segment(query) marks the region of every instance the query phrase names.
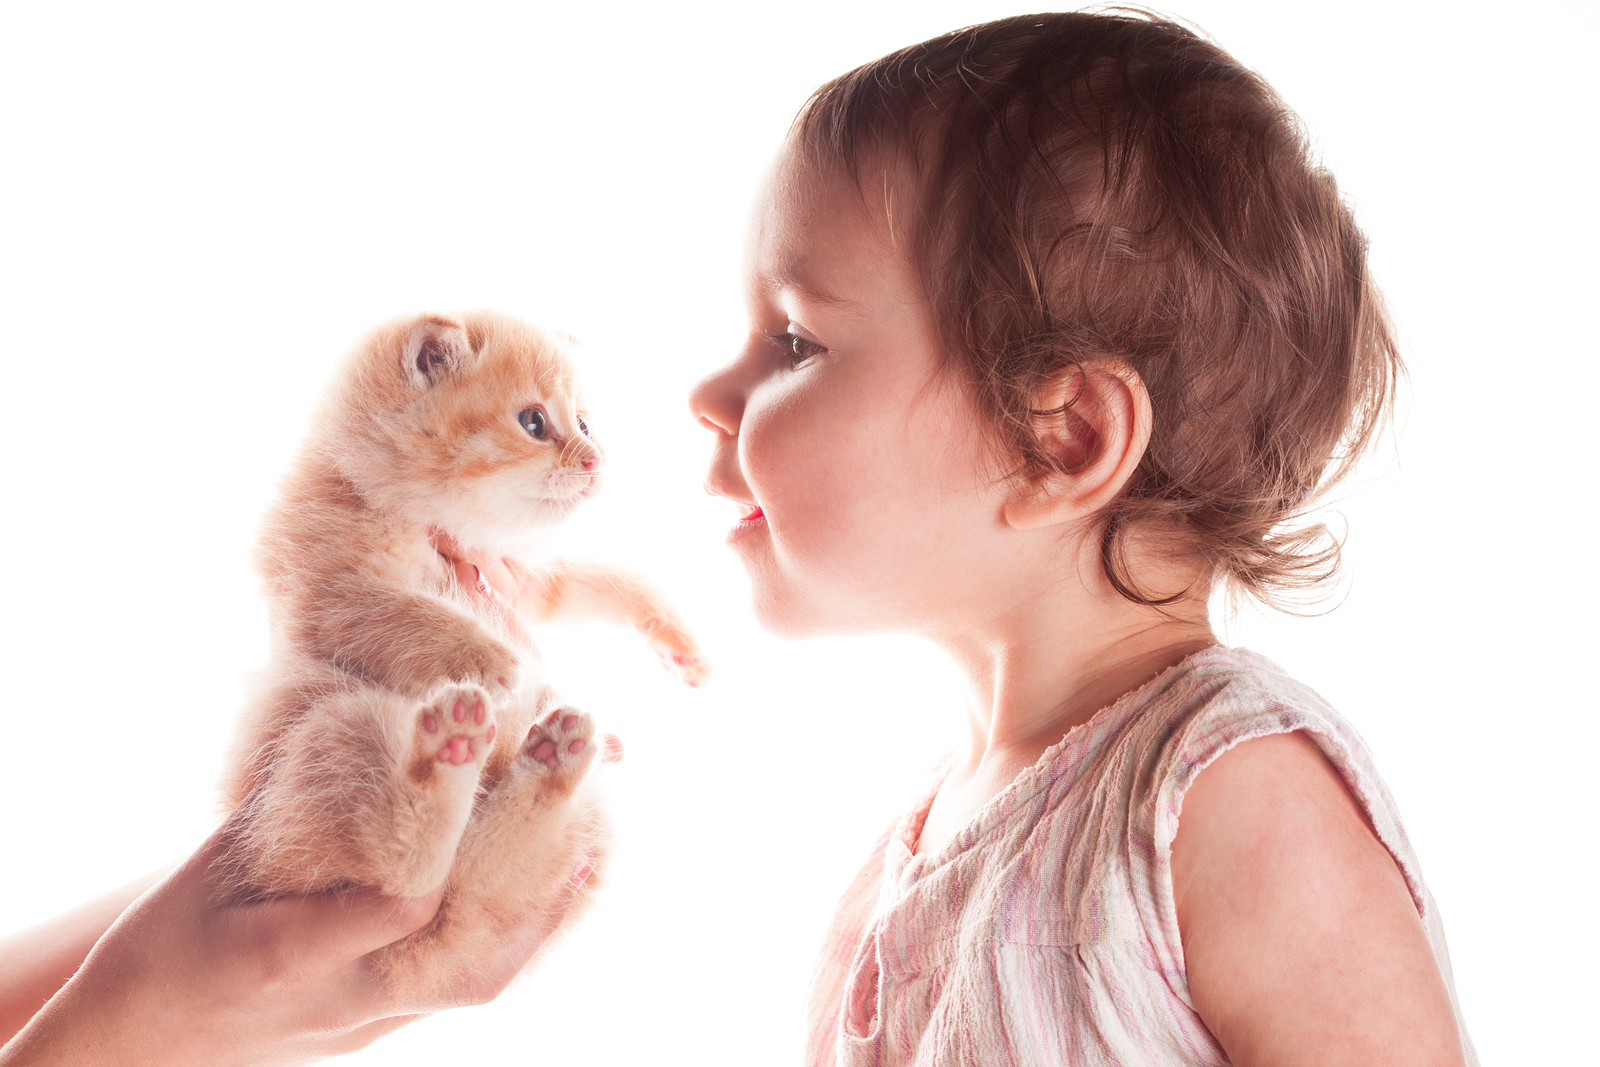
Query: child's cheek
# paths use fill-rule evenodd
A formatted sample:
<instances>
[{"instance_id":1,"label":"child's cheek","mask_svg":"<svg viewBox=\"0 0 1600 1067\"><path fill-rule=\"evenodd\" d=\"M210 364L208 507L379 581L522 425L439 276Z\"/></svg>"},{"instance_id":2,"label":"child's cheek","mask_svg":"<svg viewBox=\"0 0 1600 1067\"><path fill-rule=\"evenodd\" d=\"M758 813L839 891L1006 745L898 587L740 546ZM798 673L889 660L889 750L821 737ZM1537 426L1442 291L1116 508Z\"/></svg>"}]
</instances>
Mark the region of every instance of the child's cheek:
<instances>
[{"instance_id":1,"label":"child's cheek","mask_svg":"<svg viewBox=\"0 0 1600 1067\"><path fill-rule=\"evenodd\" d=\"M801 390L767 397L768 402L748 408L741 433L741 456L751 488L763 510L782 510L791 505L814 506L826 495L833 478L835 437L827 412L818 412Z\"/></svg>"}]
</instances>

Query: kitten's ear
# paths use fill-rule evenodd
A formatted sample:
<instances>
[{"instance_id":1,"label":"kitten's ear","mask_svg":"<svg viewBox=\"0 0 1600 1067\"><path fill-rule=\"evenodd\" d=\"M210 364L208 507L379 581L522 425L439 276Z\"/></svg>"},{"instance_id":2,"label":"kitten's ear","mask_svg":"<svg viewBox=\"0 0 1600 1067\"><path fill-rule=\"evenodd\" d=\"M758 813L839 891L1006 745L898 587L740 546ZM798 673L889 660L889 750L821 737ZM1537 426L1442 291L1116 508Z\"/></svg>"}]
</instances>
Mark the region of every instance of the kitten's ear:
<instances>
[{"instance_id":1,"label":"kitten's ear","mask_svg":"<svg viewBox=\"0 0 1600 1067\"><path fill-rule=\"evenodd\" d=\"M404 351L403 367L409 381L419 389L426 389L465 368L472 361L474 354L464 328L459 324L442 318L427 318L413 327Z\"/></svg>"}]
</instances>

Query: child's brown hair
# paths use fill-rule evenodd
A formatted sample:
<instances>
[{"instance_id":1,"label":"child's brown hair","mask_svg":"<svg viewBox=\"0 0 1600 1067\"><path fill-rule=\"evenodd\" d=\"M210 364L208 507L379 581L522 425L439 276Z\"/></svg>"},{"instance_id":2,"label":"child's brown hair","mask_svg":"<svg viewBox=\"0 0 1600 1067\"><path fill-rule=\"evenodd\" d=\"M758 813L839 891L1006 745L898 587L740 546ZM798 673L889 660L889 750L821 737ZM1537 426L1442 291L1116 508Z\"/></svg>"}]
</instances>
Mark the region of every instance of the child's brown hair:
<instances>
[{"instance_id":1,"label":"child's brown hair","mask_svg":"<svg viewBox=\"0 0 1600 1067\"><path fill-rule=\"evenodd\" d=\"M1323 523L1297 523L1322 491L1346 474L1388 415L1401 365L1379 294L1366 272L1365 242L1330 175L1315 164L1297 119L1262 79L1184 27L1136 12L1125 15L1047 14L1015 17L966 29L906 48L837 78L817 91L796 122L798 149L818 165L842 167L859 180L869 162L908 170L913 202L896 206L896 232L911 211L909 250L927 288L948 357L967 379L1016 477L1029 483L1067 463L1042 444L1039 413L1033 406L1043 386L1077 365L1114 358L1136 369L1150 393L1155 425L1147 451L1124 491L1107 509L1100 556L1119 593L1146 605L1172 602L1143 588L1127 569L1123 535L1135 526L1175 531L1209 572L1268 602L1285 591L1311 589L1336 573L1340 546Z\"/></svg>"}]
</instances>

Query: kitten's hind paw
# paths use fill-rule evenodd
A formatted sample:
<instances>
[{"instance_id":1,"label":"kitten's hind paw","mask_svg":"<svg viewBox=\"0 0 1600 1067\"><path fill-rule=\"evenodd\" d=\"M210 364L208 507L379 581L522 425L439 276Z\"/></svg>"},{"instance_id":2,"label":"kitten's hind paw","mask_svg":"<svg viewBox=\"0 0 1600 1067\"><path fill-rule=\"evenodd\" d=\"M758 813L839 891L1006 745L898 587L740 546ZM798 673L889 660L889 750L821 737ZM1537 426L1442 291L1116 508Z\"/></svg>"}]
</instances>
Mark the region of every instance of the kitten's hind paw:
<instances>
[{"instance_id":1,"label":"kitten's hind paw","mask_svg":"<svg viewBox=\"0 0 1600 1067\"><path fill-rule=\"evenodd\" d=\"M588 714L566 706L559 706L531 728L520 752L519 761L538 776L546 777L559 791L570 791L581 779L602 747L594 738L594 722Z\"/></svg>"},{"instance_id":2,"label":"kitten's hind paw","mask_svg":"<svg viewBox=\"0 0 1600 1067\"><path fill-rule=\"evenodd\" d=\"M478 686L450 684L440 687L418 713L416 735L417 757L421 760L460 766L467 764L480 765L489 752L496 733L495 719L489 694Z\"/></svg>"}]
</instances>

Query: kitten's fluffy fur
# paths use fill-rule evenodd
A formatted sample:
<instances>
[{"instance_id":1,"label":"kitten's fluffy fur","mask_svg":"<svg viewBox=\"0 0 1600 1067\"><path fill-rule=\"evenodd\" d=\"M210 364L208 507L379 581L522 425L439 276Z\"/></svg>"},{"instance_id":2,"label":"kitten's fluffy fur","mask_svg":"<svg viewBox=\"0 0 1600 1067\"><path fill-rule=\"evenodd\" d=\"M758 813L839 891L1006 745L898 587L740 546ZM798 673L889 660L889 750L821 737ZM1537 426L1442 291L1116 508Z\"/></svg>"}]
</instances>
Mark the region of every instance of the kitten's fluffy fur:
<instances>
[{"instance_id":1,"label":"kitten's fluffy fur","mask_svg":"<svg viewBox=\"0 0 1600 1067\"><path fill-rule=\"evenodd\" d=\"M373 333L349 361L266 522L258 559L270 606L275 651L265 683L243 718L222 790L230 816L229 877L243 898L306 893L360 884L409 897L446 885L446 899L431 926L380 953L380 967L394 986L415 994L446 987L457 968L503 947L505 936L559 896L578 868L602 861L607 847L604 821L582 782L599 746L588 717L563 704L538 678L538 656L516 623L457 587L453 566L435 547L444 533L475 558L506 558L523 584L517 611L536 619L583 609L637 625L691 685L704 677L706 667L683 629L645 587L612 572L570 564L525 565L531 539L572 510L596 486L603 454L588 432L563 339L503 315L479 312L456 317L425 316L391 324ZM544 420L542 440L527 428L518 413L537 410Z\"/></svg>"}]
</instances>

